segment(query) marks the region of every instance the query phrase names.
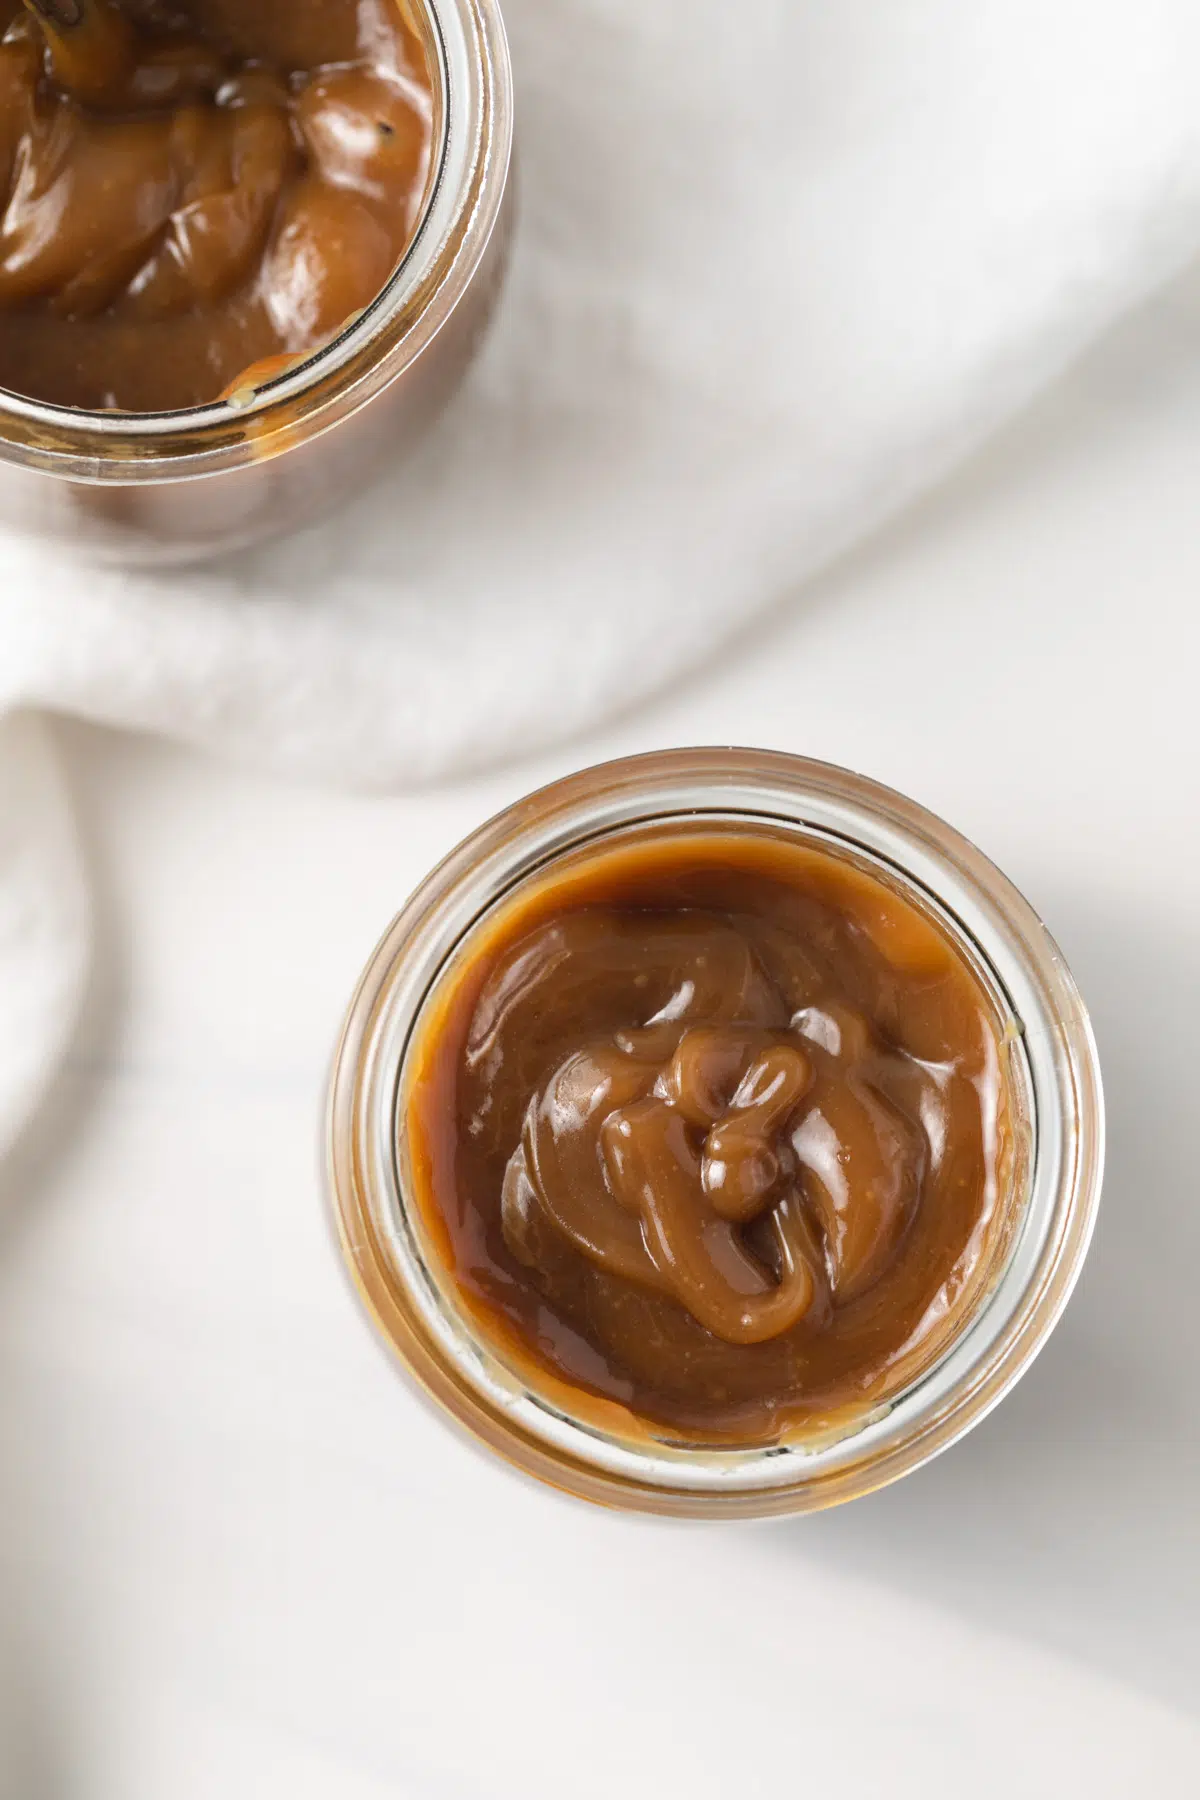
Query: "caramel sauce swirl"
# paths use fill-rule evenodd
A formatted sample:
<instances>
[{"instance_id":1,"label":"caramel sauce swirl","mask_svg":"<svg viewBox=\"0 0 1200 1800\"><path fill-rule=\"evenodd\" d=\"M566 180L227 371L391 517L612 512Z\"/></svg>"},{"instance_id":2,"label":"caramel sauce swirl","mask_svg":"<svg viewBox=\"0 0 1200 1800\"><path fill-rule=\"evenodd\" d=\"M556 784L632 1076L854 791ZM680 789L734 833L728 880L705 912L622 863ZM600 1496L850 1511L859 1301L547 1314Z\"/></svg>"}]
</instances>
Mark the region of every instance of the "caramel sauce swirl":
<instances>
[{"instance_id":1,"label":"caramel sauce swirl","mask_svg":"<svg viewBox=\"0 0 1200 1800\"><path fill-rule=\"evenodd\" d=\"M420 218L432 156L433 76L401 0L178 0L92 0L74 27L69 6L44 4L41 22L16 0L0 1L0 386L58 404L146 412L203 404L323 344L377 296L401 258Z\"/></svg>"},{"instance_id":2,"label":"caramel sauce swirl","mask_svg":"<svg viewBox=\"0 0 1200 1800\"><path fill-rule=\"evenodd\" d=\"M406 1118L425 1209L465 1296L555 1378L687 1432L758 1434L885 1394L934 1354L986 1276L1009 1149L1006 1101L991 1005L949 940L902 897L834 857L751 834L682 838L602 857L543 883L490 926L426 1024Z\"/></svg>"}]
</instances>

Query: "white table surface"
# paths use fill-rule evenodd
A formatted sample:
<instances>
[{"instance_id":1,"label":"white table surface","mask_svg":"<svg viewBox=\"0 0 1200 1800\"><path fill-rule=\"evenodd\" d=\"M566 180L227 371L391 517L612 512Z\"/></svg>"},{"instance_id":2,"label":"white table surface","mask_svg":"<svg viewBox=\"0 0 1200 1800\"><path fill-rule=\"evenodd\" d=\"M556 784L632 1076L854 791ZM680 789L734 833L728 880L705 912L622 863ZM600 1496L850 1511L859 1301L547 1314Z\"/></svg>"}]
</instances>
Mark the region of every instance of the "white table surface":
<instances>
[{"instance_id":1,"label":"white table surface","mask_svg":"<svg viewBox=\"0 0 1200 1800\"><path fill-rule=\"evenodd\" d=\"M1200 1793L1200 1061L1200 751L1200 287L1193 282L1131 324L949 487L658 703L554 754L415 798L361 798L292 788L168 748L68 725L61 732L94 874L99 938L93 992L66 1074L18 1153L0 1173L0 1699L11 1711L0 1745L19 1800L382 1800L383 1795L502 1797L823 1793L906 1796ZM846 762L913 793L974 837L1024 887L1064 946L1093 1009L1109 1088L1111 1159L1101 1226L1080 1290L1052 1344L1001 1411L927 1471L834 1515L756 1527L673 1527L612 1518L540 1493L478 1459L409 1398L351 1304L326 1237L314 1150L326 1057L355 976L385 921L431 862L492 809L567 768L636 749L701 740L766 744Z\"/></svg>"}]
</instances>

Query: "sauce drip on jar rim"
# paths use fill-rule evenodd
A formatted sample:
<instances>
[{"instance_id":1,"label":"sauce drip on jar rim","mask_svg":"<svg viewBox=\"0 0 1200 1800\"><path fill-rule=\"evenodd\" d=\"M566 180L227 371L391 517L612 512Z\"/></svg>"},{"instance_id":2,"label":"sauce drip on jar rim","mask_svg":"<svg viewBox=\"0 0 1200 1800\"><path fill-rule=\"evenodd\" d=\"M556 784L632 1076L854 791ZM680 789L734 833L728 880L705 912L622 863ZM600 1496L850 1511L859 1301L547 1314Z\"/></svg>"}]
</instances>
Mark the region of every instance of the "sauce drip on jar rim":
<instances>
[{"instance_id":1,"label":"sauce drip on jar rim","mask_svg":"<svg viewBox=\"0 0 1200 1800\"><path fill-rule=\"evenodd\" d=\"M198 406L266 376L332 338L382 290L411 240L426 196L431 157L434 81L404 0L91 0L108 29L93 36L40 28L19 0L0 2L0 387L59 405L143 412Z\"/></svg>"},{"instance_id":2,"label":"sauce drip on jar rim","mask_svg":"<svg viewBox=\"0 0 1200 1800\"><path fill-rule=\"evenodd\" d=\"M633 843L580 853L503 904L469 936L424 1008L406 1064L399 1125L417 1208L457 1296L501 1355L531 1378L567 1386L578 1417L599 1400L694 1441L749 1440L827 1424L895 1393L944 1349L984 1290L1003 1235L1013 1142L995 1004L958 948L935 920L862 867L764 828L713 832L662 829Z\"/></svg>"}]
</instances>

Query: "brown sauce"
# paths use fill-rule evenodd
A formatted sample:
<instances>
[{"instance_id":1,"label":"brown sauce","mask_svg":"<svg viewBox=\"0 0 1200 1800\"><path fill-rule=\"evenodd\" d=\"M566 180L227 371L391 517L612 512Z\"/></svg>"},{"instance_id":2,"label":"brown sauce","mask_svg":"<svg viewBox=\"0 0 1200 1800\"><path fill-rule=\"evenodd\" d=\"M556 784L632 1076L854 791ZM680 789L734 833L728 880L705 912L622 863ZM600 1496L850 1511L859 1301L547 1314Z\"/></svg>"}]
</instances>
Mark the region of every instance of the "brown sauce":
<instances>
[{"instance_id":1,"label":"brown sauce","mask_svg":"<svg viewBox=\"0 0 1200 1800\"><path fill-rule=\"evenodd\" d=\"M205 404L325 342L378 295L407 247L420 217L430 171L434 88L425 49L401 0L91 0L85 29L36 22L18 0L0 2L0 387L59 405L146 412ZM70 0L39 0L61 10Z\"/></svg>"},{"instance_id":2,"label":"brown sauce","mask_svg":"<svg viewBox=\"0 0 1200 1800\"><path fill-rule=\"evenodd\" d=\"M1012 1168L1010 1117L995 1006L943 929L870 873L764 830L679 833L589 854L546 877L475 931L424 1011L412 1052L400 1123L420 1211L461 1299L503 1354L586 1397L613 1403L689 1437L755 1438L830 1421L894 1393L936 1357L983 1289L995 1262Z\"/></svg>"}]
</instances>

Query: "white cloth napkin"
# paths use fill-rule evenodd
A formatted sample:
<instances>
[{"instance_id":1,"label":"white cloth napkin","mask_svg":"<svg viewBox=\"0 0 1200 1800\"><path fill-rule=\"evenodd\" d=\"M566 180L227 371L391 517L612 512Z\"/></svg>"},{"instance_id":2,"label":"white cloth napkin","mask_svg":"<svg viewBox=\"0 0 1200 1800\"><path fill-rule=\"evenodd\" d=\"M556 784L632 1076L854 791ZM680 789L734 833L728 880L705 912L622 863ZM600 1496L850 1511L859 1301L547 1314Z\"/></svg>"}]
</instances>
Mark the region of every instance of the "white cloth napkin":
<instances>
[{"instance_id":1,"label":"white cloth napkin","mask_svg":"<svg viewBox=\"0 0 1200 1800\"><path fill-rule=\"evenodd\" d=\"M0 1155L36 1101L71 1029L86 975L89 937L89 911L85 882L65 795L45 728L29 716L0 717L0 1107Z\"/></svg>"},{"instance_id":2,"label":"white cloth napkin","mask_svg":"<svg viewBox=\"0 0 1200 1800\"><path fill-rule=\"evenodd\" d=\"M137 577L83 570L61 551L0 537L0 711L44 707L161 732L313 778L359 784L405 784L531 746L644 694L736 632L742 622L931 482L1200 246L1200 9L1186 0L560 0L508 0L518 86L522 216L512 278L498 326L466 391L417 459L337 518L292 541L202 571ZM4 731L0 759L0 1146L23 1118L63 1039L85 960L86 912L60 795L34 730L23 722Z\"/></svg>"}]
</instances>

